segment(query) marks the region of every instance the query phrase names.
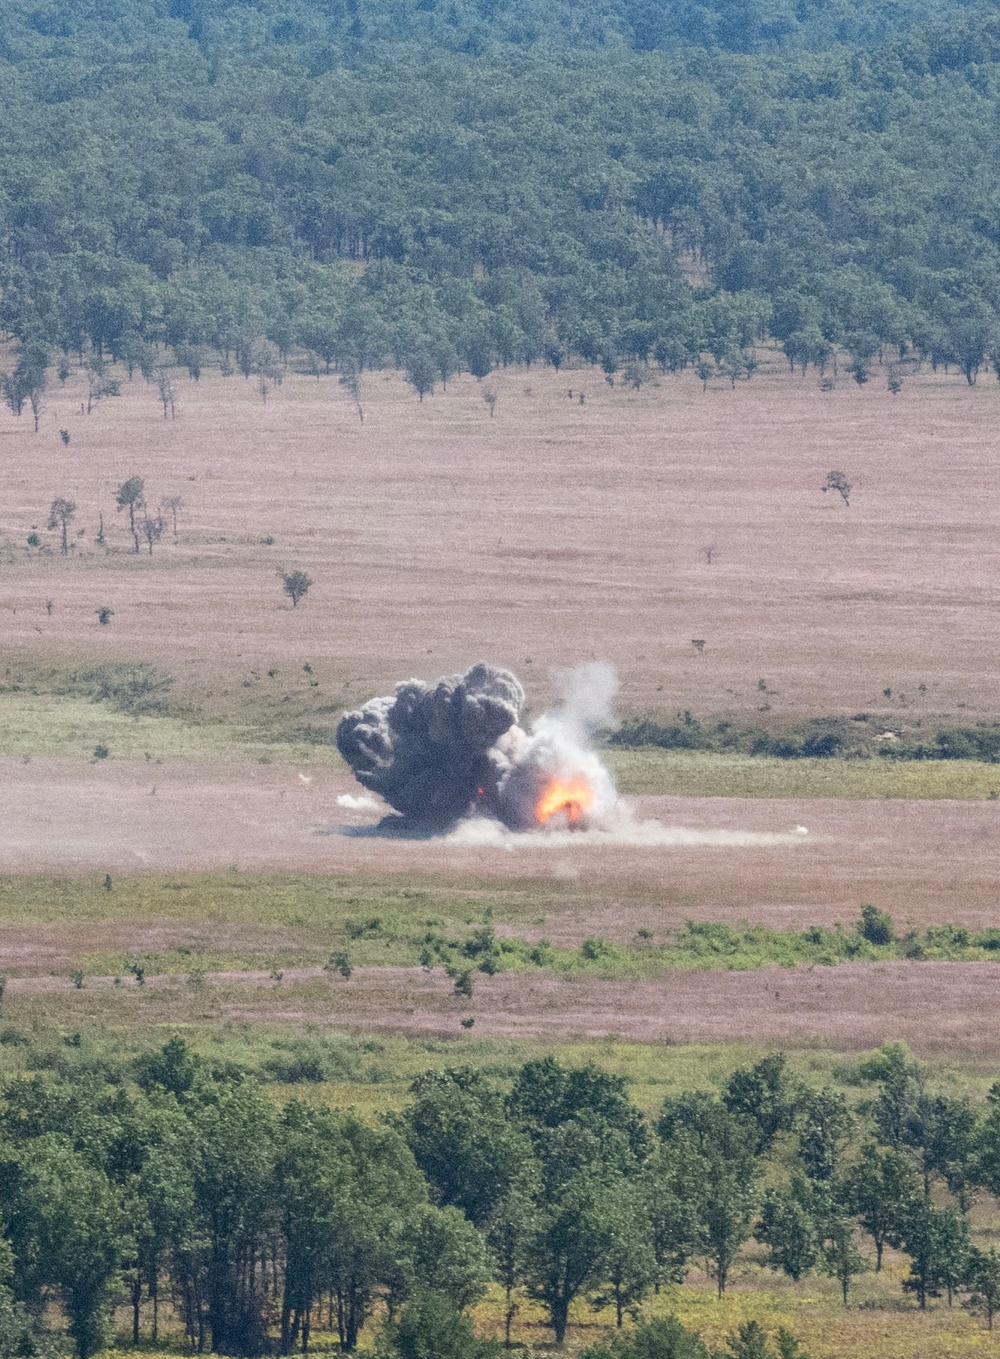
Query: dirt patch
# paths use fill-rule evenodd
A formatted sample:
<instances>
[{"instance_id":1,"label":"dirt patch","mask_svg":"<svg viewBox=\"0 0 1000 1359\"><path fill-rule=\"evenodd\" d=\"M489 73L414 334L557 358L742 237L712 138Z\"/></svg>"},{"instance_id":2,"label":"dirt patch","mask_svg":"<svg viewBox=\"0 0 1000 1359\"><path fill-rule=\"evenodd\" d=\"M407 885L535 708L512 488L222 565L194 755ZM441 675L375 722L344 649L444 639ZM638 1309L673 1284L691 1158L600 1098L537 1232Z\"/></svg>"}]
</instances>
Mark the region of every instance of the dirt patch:
<instances>
[{"instance_id":1,"label":"dirt patch","mask_svg":"<svg viewBox=\"0 0 1000 1359\"><path fill-rule=\"evenodd\" d=\"M680 925L687 916L755 921L782 927L853 922L864 900L894 912L899 924L952 922L983 928L1000 923L996 892L1000 871L1000 808L996 804L939 801L861 802L651 798L636 799L636 816L679 831L670 844L658 845L508 837L501 845L402 840L347 833L372 826L373 813L338 808L337 797L358 787L347 775L264 766L242 767L180 763L155 769L123 763L33 759L0 761L0 872L24 873L42 870L119 872L226 868L421 875L490 882L522 877L543 884L579 884L571 910L561 912L558 892L537 931L558 942L576 942L592 932L625 939L637 928Z\"/></svg>"}]
</instances>

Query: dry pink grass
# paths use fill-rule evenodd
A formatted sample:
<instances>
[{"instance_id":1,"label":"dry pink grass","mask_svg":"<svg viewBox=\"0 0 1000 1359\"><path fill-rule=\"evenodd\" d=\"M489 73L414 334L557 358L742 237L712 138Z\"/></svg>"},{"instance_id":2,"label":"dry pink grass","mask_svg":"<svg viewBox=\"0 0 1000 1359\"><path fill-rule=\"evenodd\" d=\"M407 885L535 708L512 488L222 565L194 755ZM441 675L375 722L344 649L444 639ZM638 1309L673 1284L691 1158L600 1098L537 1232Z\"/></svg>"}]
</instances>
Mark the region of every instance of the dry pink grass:
<instances>
[{"instance_id":1,"label":"dry pink grass","mask_svg":"<svg viewBox=\"0 0 1000 1359\"><path fill-rule=\"evenodd\" d=\"M716 710L757 706L764 677L774 710L813 712L886 707L884 687L914 700L909 711L1000 710L993 617L1000 563L994 549L1000 490L993 466L1000 385L922 375L893 400L879 383L822 393L813 381L766 373L752 383L708 392L690 374L635 393L609 389L597 372L502 374L494 421L468 377L421 405L394 374L365 377L367 420L362 427L336 378L290 377L264 406L251 383L213 376L181 386L178 419L162 421L154 390L138 380L84 418L73 383L50 394L41 432L0 415L6 472L2 530L16 548L0 593L0 643L10 648L162 658L213 669L222 684L232 663L325 657L338 679L332 699L356 699L411 672L433 676L486 656L524 673L535 709L550 696L552 669L596 656L619 667L628 706ZM179 545L164 541L152 559L132 557L112 496L117 483L142 474L152 495L182 494ZM74 560L23 556L24 539L57 494L73 497L84 534ZM303 567L317 582L299 610L288 609L275 574L277 567ZM819 489L829 469L842 468L855 485L850 507ZM99 508L106 513L113 556L92 546ZM111 626L100 630L93 612L102 603L116 610ZM567 386L588 392L584 407L566 401Z\"/></svg>"}]
</instances>

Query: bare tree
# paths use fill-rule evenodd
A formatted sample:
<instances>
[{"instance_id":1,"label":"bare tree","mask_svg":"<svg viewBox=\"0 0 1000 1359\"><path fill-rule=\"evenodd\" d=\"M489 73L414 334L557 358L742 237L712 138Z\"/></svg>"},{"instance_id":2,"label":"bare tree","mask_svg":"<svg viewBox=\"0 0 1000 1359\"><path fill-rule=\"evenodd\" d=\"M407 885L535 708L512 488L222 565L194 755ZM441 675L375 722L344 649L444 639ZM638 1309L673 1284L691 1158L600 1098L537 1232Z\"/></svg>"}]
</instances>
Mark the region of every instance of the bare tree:
<instances>
[{"instance_id":1,"label":"bare tree","mask_svg":"<svg viewBox=\"0 0 1000 1359\"><path fill-rule=\"evenodd\" d=\"M251 353L252 372L258 377L258 388L265 403L269 392L272 386L280 385L283 379L283 371L277 350L268 340L260 339L254 343Z\"/></svg>"},{"instance_id":2,"label":"bare tree","mask_svg":"<svg viewBox=\"0 0 1000 1359\"><path fill-rule=\"evenodd\" d=\"M76 503L66 498L58 497L52 502L48 524L49 529L61 528L61 555L68 555L68 527L76 512Z\"/></svg>"},{"instance_id":3,"label":"bare tree","mask_svg":"<svg viewBox=\"0 0 1000 1359\"><path fill-rule=\"evenodd\" d=\"M162 535L165 527L165 522L162 515L158 514L154 517L150 515L148 507L143 501L142 506L142 517L139 523L139 529L148 546L149 555L152 556L154 543L158 541Z\"/></svg>"},{"instance_id":4,"label":"bare tree","mask_svg":"<svg viewBox=\"0 0 1000 1359\"><path fill-rule=\"evenodd\" d=\"M497 399L497 393L495 389L491 387L484 387L482 390L482 396L490 411L490 419L494 418L494 412Z\"/></svg>"},{"instance_id":5,"label":"bare tree","mask_svg":"<svg viewBox=\"0 0 1000 1359\"><path fill-rule=\"evenodd\" d=\"M354 403L358 413L360 422L364 424L364 413L362 403L361 370L358 364L353 360L349 360L345 364L339 380L340 384L347 389Z\"/></svg>"},{"instance_id":6,"label":"bare tree","mask_svg":"<svg viewBox=\"0 0 1000 1359\"><path fill-rule=\"evenodd\" d=\"M171 378L168 372L162 368L157 368L154 375L160 400L163 406L165 420L168 415L168 409L171 418L175 418L175 394Z\"/></svg>"},{"instance_id":7,"label":"bare tree","mask_svg":"<svg viewBox=\"0 0 1000 1359\"><path fill-rule=\"evenodd\" d=\"M85 366L88 387L86 409L88 415L92 412L93 406L106 397L120 396L120 382L109 374L102 358L91 354Z\"/></svg>"},{"instance_id":8,"label":"bare tree","mask_svg":"<svg viewBox=\"0 0 1000 1359\"><path fill-rule=\"evenodd\" d=\"M177 495L164 497L160 503L161 509L166 511L171 515L174 541L177 542L178 537L177 522L177 513L183 506L182 496Z\"/></svg>"}]
</instances>

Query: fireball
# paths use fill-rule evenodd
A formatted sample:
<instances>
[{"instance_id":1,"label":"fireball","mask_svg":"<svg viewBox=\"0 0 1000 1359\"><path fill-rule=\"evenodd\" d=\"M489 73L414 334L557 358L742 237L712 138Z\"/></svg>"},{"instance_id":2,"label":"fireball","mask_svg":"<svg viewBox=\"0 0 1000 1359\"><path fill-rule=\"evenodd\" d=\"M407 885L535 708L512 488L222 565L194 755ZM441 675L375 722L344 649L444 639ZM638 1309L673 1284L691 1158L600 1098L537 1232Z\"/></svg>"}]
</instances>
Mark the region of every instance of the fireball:
<instances>
[{"instance_id":1,"label":"fireball","mask_svg":"<svg viewBox=\"0 0 1000 1359\"><path fill-rule=\"evenodd\" d=\"M535 820L540 825L546 825L555 817L565 818L570 826L579 826L595 801L595 791L586 779L577 776L566 780L555 778L544 787L535 807Z\"/></svg>"}]
</instances>

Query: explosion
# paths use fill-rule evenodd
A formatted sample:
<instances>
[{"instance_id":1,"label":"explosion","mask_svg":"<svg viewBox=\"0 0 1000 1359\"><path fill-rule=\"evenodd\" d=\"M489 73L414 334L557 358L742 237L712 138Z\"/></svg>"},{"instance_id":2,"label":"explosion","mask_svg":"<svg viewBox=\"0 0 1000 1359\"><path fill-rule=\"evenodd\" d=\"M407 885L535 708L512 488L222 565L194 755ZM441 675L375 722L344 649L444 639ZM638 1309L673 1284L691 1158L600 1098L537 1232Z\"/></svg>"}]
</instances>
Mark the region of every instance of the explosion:
<instances>
[{"instance_id":1,"label":"explosion","mask_svg":"<svg viewBox=\"0 0 1000 1359\"><path fill-rule=\"evenodd\" d=\"M586 741L596 728L606 724L617 681L609 667L590 664L570 673L562 707L536 720L529 734L517 724L525 692L513 672L481 662L463 675L443 677L433 686L416 679L397 684L394 696L376 698L342 717L336 732L337 747L361 784L378 794L415 827L442 831L473 815L497 819L511 829L525 831L553 825L583 828L598 824L616 803L611 777Z\"/></svg>"},{"instance_id":2,"label":"explosion","mask_svg":"<svg viewBox=\"0 0 1000 1359\"><path fill-rule=\"evenodd\" d=\"M579 778L566 783L556 777L543 792L535 808L535 818L539 825L547 825L553 818L562 817L571 825L579 825L584 819L594 800L594 790L585 779Z\"/></svg>"}]
</instances>

